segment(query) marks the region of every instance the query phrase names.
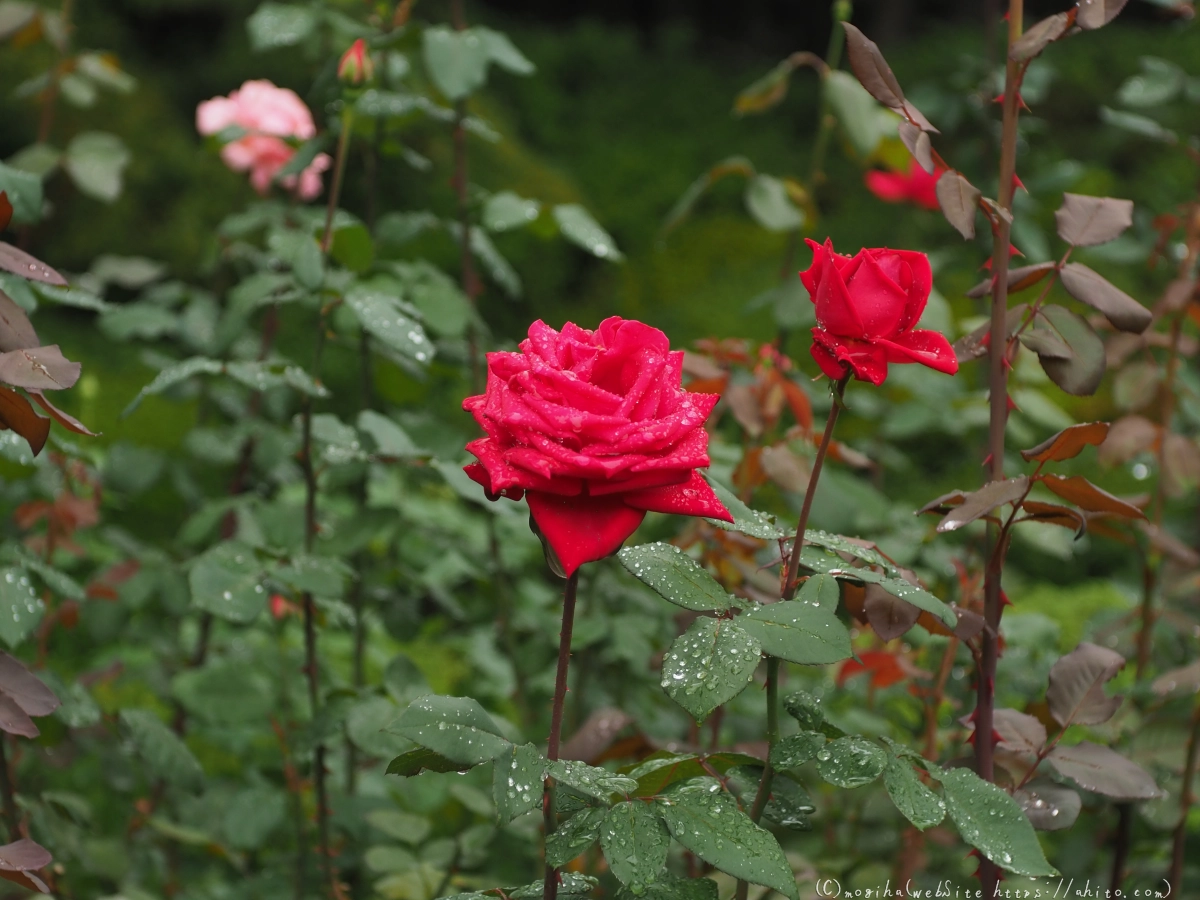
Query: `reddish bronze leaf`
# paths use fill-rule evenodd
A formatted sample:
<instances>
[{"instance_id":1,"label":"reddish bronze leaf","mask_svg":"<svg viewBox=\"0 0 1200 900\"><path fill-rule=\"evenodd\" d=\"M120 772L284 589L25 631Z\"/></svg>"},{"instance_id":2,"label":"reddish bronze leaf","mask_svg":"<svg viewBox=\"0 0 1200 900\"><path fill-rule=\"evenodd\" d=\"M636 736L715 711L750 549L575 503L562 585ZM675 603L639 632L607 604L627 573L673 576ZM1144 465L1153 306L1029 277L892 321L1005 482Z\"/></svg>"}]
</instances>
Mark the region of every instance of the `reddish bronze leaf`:
<instances>
[{"instance_id":1,"label":"reddish bronze leaf","mask_svg":"<svg viewBox=\"0 0 1200 900\"><path fill-rule=\"evenodd\" d=\"M760 460L763 469L771 480L786 491L802 494L807 490L809 482L809 473L807 465L788 448L786 444L779 444L763 448Z\"/></svg>"},{"instance_id":2,"label":"reddish bronze leaf","mask_svg":"<svg viewBox=\"0 0 1200 900\"><path fill-rule=\"evenodd\" d=\"M955 490L937 497L916 511L916 514L934 513L943 514L961 505L965 500L967 494L960 490Z\"/></svg>"},{"instance_id":3,"label":"reddish bronze leaf","mask_svg":"<svg viewBox=\"0 0 1200 900\"><path fill-rule=\"evenodd\" d=\"M906 120L901 120L898 125L898 135L915 160L927 174L933 174L934 170L931 142L926 131Z\"/></svg>"},{"instance_id":4,"label":"reddish bronze leaf","mask_svg":"<svg viewBox=\"0 0 1200 900\"><path fill-rule=\"evenodd\" d=\"M580 728L563 745L560 755L562 759L579 760L594 764L613 743L619 733L635 720L621 709L607 707L592 712Z\"/></svg>"},{"instance_id":5,"label":"reddish bronze leaf","mask_svg":"<svg viewBox=\"0 0 1200 900\"><path fill-rule=\"evenodd\" d=\"M1107 747L1088 741L1070 747L1056 746L1046 758L1059 773L1075 782L1082 788L1120 800L1144 800L1159 797L1161 793L1151 776L1140 766Z\"/></svg>"},{"instance_id":6,"label":"reddish bronze leaf","mask_svg":"<svg viewBox=\"0 0 1200 900\"><path fill-rule=\"evenodd\" d=\"M957 358L960 362L977 359L987 355L990 327L989 323L981 326L970 333L958 339L953 346ZM1009 309L1006 318L1007 333L1009 338L1013 336L1029 309L1028 304L1020 304Z\"/></svg>"},{"instance_id":7,"label":"reddish bronze leaf","mask_svg":"<svg viewBox=\"0 0 1200 900\"><path fill-rule=\"evenodd\" d=\"M36 347L41 345L37 335L24 310L4 292L0 290L0 352Z\"/></svg>"},{"instance_id":8,"label":"reddish bronze leaf","mask_svg":"<svg viewBox=\"0 0 1200 900\"><path fill-rule=\"evenodd\" d=\"M1141 416L1131 415L1117 420L1111 427L1105 440L1098 449L1098 456L1101 462L1107 465L1112 465L1124 463L1141 453L1156 447L1159 437L1160 426Z\"/></svg>"},{"instance_id":9,"label":"reddish bronze leaf","mask_svg":"<svg viewBox=\"0 0 1200 900\"><path fill-rule=\"evenodd\" d=\"M49 887L33 872L50 864L52 860L51 853L30 839L22 839L0 847L0 877L29 889L49 894Z\"/></svg>"},{"instance_id":10,"label":"reddish bronze leaf","mask_svg":"<svg viewBox=\"0 0 1200 900\"><path fill-rule=\"evenodd\" d=\"M1073 246L1094 246L1112 241L1132 225L1133 202L1129 200L1064 193L1064 202L1055 215L1058 235L1065 241Z\"/></svg>"},{"instance_id":11,"label":"reddish bronze leaf","mask_svg":"<svg viewBox=\"0 0 1200 900\"><path fill-rule=\"evenodd\" d=\"M1023 475L1010 479L991 482L980 489L965 495L962 503L946 514L938 524L937 531L944 532L958 529L987 515L999 507L1018 500L1026 495L1030 486L1030 479Z\"/></svg>"},{"instance_id":12,"label":"reddish bronze leaf","mask_svg":"<svg viewBox=\"0 0 1200 900\"><path fill-rule=\"evenodd\" d=\"M1051 491L1079 507L1090 512L1100 512L1138 519L1145 519L1144 513L1136 507L1099 488L1082 476L1066 476L1043 474L1036 477Z\"/></svg>"},{"instance_id":13,"label":"reddish bronze leaf","mask_svg":"<svg viewBox=\"0 0 1200 900\"><path fill-rule=\"evenodd\" d=\"M47 716L60 706L60 702L53 692L35 675L28 670L21 662L7 653L0 651L0 691L12 698L23 711L32 716Z\"/></svg>"},{"instance_id":14,"label":"reddish bronze leaf","mask_svg":"<svg viewBox=\"0 0 1200 900\"><path fill-rule=\"evenodd\" d=\"M1109 23L1120 13L1126 4L1128 0L1078 0L1076 22L1083 30L1093 30Z\"/></svg>"},{"instance_id":15,"label":"reddish bronze leaf","mask_svg":"<svg viewBox=\"0 0 1200 900\"><path fill-rule=\"evenodd\" d=\"M0 387L0 428L9 428L26 440L35 456L41 452L48 437L50 426L50 420L37 415L28 400L11 389Z\"/></svg>"},{"instance_id":16,"label":"reddish bronze leaf","mask_svg":"<svg viewBox=\"0 0 1200 900\"><path fill-rule=\"evenodd\" d=\"M1041 280L1049 272L1056 268L1056 262L1043 262L1034 264L1008 269L1007 278L1007 292L1012 294L1031 286ZM976 300L991 295L994 280L990 278L974 286L965 295Z\"/></svg>"},{"instance_id":17,"label":"reddish bronze leaf","mask_svg":"<svg viewBox=\"0 0 1200 900\"><path fill-rule=\"evenodd\" d=\"M78 420L54 406L44 395L40 390L27 390L28 394L56 421L71 431L76 433L94 437L99 435L92 432Z\"/></svg>"},{"instance_id":18,"label":"reddish bronze leaf","mask_svg":"<svg viewBox=\"0 0 1200 900\"><path fill-rule=\"evenodd\" d=\"M0 268L18 275L27 279L63 287L67 286L67 281L62 275L44 263L18 248L6 243L0 242Z\"/></svg>"},{"instance_id":19,"label":"reddish bronze leaf","mask_svg":"<svg viewBox=\"0 0 1200 900\"><path fill-rule=\"evenodd\" d=\"M15 350L0 354L0 382L28 389L38 390L70 388L77 381L81 370L81 364L65 360L57 344L47 346Z\"/></svg>"},{"instance_id":20,"label":"reddish bronze leaf","mask_svg":"<svg viewBox=\"0 0 1200 900\"><path fill-rule=\"evenodd\" d=\"M1046 697L1050 712L1056 722L1064 728L1072 724L1089 725L1102 724L1111 718L1123 700L1120 696L1110 697L1105 694L1104 687L1126 663L1124 657L1112 650L1084 641L1070 653L1058 660L1051 669Z\"/></svg>"},{"instance_id":21,"label":"reddish bronze leaf","mask_svg":"<svg viewBox=\"0 0 1200 900\"><path fill-rule=\"evenodd\" d=\"M1102 444L1109 432L1109 424L1104 422L1096 422L1073 425L1061 431L1035 447L1021 452L1022 457L1027 461L1063 461L1077 456L1085 447Z\"/></svg>"},{"instance_id":22,"label":"reddish bronze leaf","mask_svg":"<svg viewBox=\"0 0 1200 900\"><path fill-rule=\"evenodd\" d=\"M1023 520L1036 521L1068 528L1076 532L1077 537L1082 535L1086 529L1086 517L1078 511L1064 506L1036 501L1027 501L1022 504L1021 509L1026 515Z\"/></svg>"},{"instance_id":23,"label":"reddish bronze leaf","mask_svg":"<svg viewBox=\"0 0 1200 900\"><path fill-rule=\"evenodd\" d=\"M5 191L0 191L0 231L7 229L12 217L14 211Z\"/></svg>"},{"instance_id":24,"label":"reddish bronze leaf","mask_svg":"<svg viewBox=\"0 0 1200 900\"><path fill-rule=\"evenodd\" d=\"M1134 333L1142 333L1150 324L1153 318L1150 310L1085 265L1071 262L1061 268L1060 277L1064 288L1076 299L1100 311L1118 330Z\"/></svg>"},{"instance_id":25,"label":"reddish bronze leaf","mask_svg":"<svg viewBox=\"0 0 1200 900\"><path fill-rule=\"evenodd\" d=\"M876 584L866 584L865 590L864 610L869 623L882 640L889 641L904 634L915 625L921 613L915 606L890 594Z\"/></svg>"},{"instance_id":26,"label":"reddish bronze leaf","mask_svg":"<svg viewBox=\"0 0 1200 900\"><path fill-rule=\"evenodd\" d=\"M37 737L40 733L39 729L26 712L8 695L0 693L0 730L9 733L31 738Z\"/></svg>"},{"instance_id":27,"label":"reddish bronze leaf","mask_svg":"<svg viewBox=\"0 0 1200 900\"><path fill-rule=\"evenodd\" d=\"M1031 60L1040 54L1046 46L1064 36L1070 25L1070 13L1057 13L1032 25L1010 48L1009 57L1015 61L1020 62Z\"/></svg>"},{"instance_id":28,"label":"reddish bronze leaf","mask_svg":"<svg viewBox=\"0 0 1200 900\"><path fill-rule=\"evenodd\" d=\"M846 35L849 60L855 75L866 90L879 102L897 112L903 112L905 101L903 92L898 82L875 42L866 37L858 28L847 22L842 22Z\"/></svg>"},{"instance_id":29,"label":"reddish bronze leaf","mask_svg":"<svg viewBox=\"0 0 1200 900\"><path fill-rule=\"evenodd\" d=\"M999 708L994 711L994 727L1006 749L1031 762L1047 740L1047 731L1045 725L1036 717L1008 708Z\"/></svg>"},{"instance_id":30,"label":"reddish bronze leaf","mask_svg":"<svg viewBox=\"0 0 1200 900\"><path fill-rule=\"evenodd\" d=\"M957 171L948 168L940 177L936 185L936 192L940 207L947 221L967 240L975 236L975 218L977 206L982 193Z\"/></svg>"}]
</instances>

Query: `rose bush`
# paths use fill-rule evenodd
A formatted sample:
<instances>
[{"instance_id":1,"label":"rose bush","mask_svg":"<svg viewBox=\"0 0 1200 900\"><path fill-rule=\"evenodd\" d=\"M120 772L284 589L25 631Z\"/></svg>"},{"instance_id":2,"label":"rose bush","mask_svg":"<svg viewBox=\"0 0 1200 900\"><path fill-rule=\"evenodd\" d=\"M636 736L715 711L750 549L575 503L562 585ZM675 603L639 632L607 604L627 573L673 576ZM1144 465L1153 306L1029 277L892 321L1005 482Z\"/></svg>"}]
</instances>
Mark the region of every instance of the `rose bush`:
<instances>
[{"instance_id":1,"label":"rose bush","mask_svg":"<svg viewBox=\"0 0 1200 900\"><path fill-rule=\"evenodd\" d=\"M929 260L922 252L863 248L853 258L836 253L830 240L823 245L807 238L814 253L813 264L799 275L815 306L817 323L813 330L812 355L825 374L837 380L852 372L856 378L879 385L886 379L888 363L919 363L949 375L958 371L958 360L948 340L938 332L914 329L924 310L933 283Z\"/></svg>"},{"instance_id":2,"label":"rose bush","mask_svg":"<svg viewBox=\"0 0 1200 900\"><path fill-rule=\"evenodd\" d=\"M266 80L250 80L226 97L216 97L198 104L196 115L196 128L201 135L214 135L234 126L247 132L226 144L221 151L222 160L234 171L249 171L251 183L257 192L265 195L277 173L289 162L296 151L288 140L306 141L316 135L315 123L306 105L292 90L278 87ZM330 167L331 159L327 154L320 154L300 174L285 177L281 182L287 190L295 190L301 199L314 199L322 190L321 173Z\"/></svg>"},{"instance_id":3,"label":"rose bush","mask_svg":"<svg viewBox=\"0 0 1200 900\"><path fill-rule=\"evenodd\" d=\"M733 520L697 469L709 466L705 422L719 395L687 392L681 386L683 352L671 352L666 334L644 323L611 317L592 332L567 322L560 333L541 321L534 322L518 352L489 352L486 394L466 398L463 404L488 435L466 445L479 462L464 467L469 476L484 487L490 499L526 497L536 526L569 577L581 564L613 554L641 523L647 510Z\"/></svg>"}]
</instances>

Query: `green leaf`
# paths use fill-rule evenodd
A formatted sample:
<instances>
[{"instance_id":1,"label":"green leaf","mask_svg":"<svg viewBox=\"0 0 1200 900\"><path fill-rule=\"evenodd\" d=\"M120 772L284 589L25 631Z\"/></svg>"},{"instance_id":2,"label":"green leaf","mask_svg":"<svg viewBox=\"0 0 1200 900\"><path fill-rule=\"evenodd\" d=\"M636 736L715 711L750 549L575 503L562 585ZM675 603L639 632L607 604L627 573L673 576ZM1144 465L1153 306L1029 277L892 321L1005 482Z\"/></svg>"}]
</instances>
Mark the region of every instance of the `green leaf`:
<instances>
[{"instance_id":1,"label":"green leaf","mask_svg":"<svg viewBox=\"0 0 1200 900\"><path fill-rule=\"evenodd\" d=\"M327 397L329 392L300 367L279 361L268 362L262 361L252 362L231 362L224 366L225 373L234 380L256 391L264 391L274 388L287 387L312 397Z\"/></svg>"},{"instance_id":2,"label":"green leaf","mask_svg":"<svg viewBox=\"0 0 1200 900\"><path fill-rule=\"evenodd\" d=\"M356 286L345 294L346 305L356 314L363 328L388 347L421 364L427 364L433 356L433 348L421 325L401 308L397 298L378 290L363 286Z\"/></svg>"},{"instance_id":3,"label":"green leaf","mask_svg":"<svg viewBox=\"0 0 1200 900\"><path fill-rule=\"evenodd\" d=\"M668 695L698 721L702 721L717 707L741 693L752 678L761 656L761 648L757 640L732 621L700 617L671 644L663 661L661 683Z\"/></svg>"},{"instance_id":4,"label":"green leaf","mask_svg":"<svg viewBox=\"0 0 1200 900\"><path fill-rule=\"evenodd\" d=\"M493 232L501 232L528 225L538 218L542 206L535 200L525 199L510 191L504 191L492 195L483 206L482 221L484 227Z\"/></svg>"},{"instance_id":5,"label":"green leaf","mask_svg":"<svg viewBox=\"0 0 1200 900\"><path fill-rule=\"evenodd\" d=\"M611 236L601 227L584 207L578 204L562 204L553 207L553 216L561 231L564 238L599 258L617 262L624 259Z\"/></svg>"},{"instance_id":6,"label":"green leaf","mask_svg":"<svg viewBox=\"0 0 1200 900\"><path fill-rule=\"evenodd\" d=\"M607 810L593 807L586 807L559 825L557 830L546 838L545 846L546 862L549 866L560 867L566 865L594 844L600 838L600 829Z\"/></svg>"},{"instance_id":7,"label":"green leaf","mask_svg":"<svg viewBox=\"0 0 1200 900\"><path fill-rule=\"evenodd\" d=\"M435 752L422 747L404 753L396 757L389 763L385 774L407 777L415 776L426 770L433 772L442 773L467 770L474 764L462 764L449 759Z\"/></svg>"},{"instance_id":8,"label":"green leaf","mask_svg":"<svg viewBox=\"0 0 1200 900\"><path fill-rule=\"evenodd\" d=\"M930 766L931 773L942 785L949 814L965 841L998 865L1017 874L1035 877L1060 874L1047 862L1032 826L1018 804L1002 789L964 768L940 769Z\"/></svg>"},{"instance_id":9,"label":"green leaf","mask_svg":"<svg viewBox=\"0 0 1200 900\"><path fill-rule=\"evenodd\" d=\"M707 878L681 878L664 871L656 882L645 886L643 893L635 894L626 887L622 887L617 894L618 900L669 900L718 900L718 886L714 880Z\"/></svg>"},{"instance_id":10,"label":"green leaf","mask_svg":"<svg viewBox=\"0 0 1200 900\"><path fill-rule=\"evenodd\" d=\"M535 66L511 41L504 33L482 26L476 26L473 30L483 42L489 61L514 74L525 75L532 74L535 70Z\"/></svg>"},{"instance_id":11,"label":"green leaf","mask_svg":"<svg viewBox=\"0 0 1200 900\"><path fill-rule=\"evenodd\" d=\"M40 221L43 202L43 188L41 178L37 175L0 162L0 191L6 192L9 201L13 207L12 225L28 225Z\"/></svg>"},{"instance_id":12,"label":"green leaf","mask_svg":"<svg viewBox=\"0 0 1200 900\"><path fill-rule=\"evenodd\" d=\"M784 770L797 767L815 758L826 742L825 736L819 732L806 731L783 738L770 749L770 763L776 770Z\"/></svg>"},{"instance_id":13,"label":"green leaf","mask_svg":"<svg viewBox=\"0 0 1200 900\"><path fill-rule=\"evenodd\" d=\"M690 610L724 612L734 607L735 601L703 568L674 545L659 542L624 548L618 554L618 558L627 570L669 602Z\"/></svg>"},{"instance_id":14,"label":"green leaf","mask_svg":"<svg viewBox=\"0 0 1200 900\"><path fill-rule=\"evenodd\" d=\"M475 765L495 759L512 746L509 741L500 736L492 719L478 703L468 698L428 695L414 701L388 729L457 763Z\"/></svg>"},{"instance_id":15,"label":"green leaf","mask_svg":"<svg viewBox=\"0 0 1200 900\"><path fill-rule=\"evenodd\" d=\"M865 546L851 538L841 535L813 529L806 529L805 544L817 546L856 557L872 566L883 568L887 574L893 577L902 577L902 570L894 563L887 559L874 546Z\"/></svg>"},{"instance_id":16,"label":"green leaf","mask_svg":"<svg viewBox=\"0 0 1200 900\"><path fill-rule=\"evenodd\" d=\"M706 522L724 530L736 531L756 538L771 541L787 536L788 532L777 524L773 515L750 509L731 491L704 472L703 474L720 501L735 519L731 524L722 520L706 518Z\"/></svg>"},{"instance_id":17,"label":"green leaf","mask_svg":"<svg viewBox=\"0 0 1200 900\"><path fill-rule=\"evenodd\" d=\"M385 730L399 713L399 707L389 696L368 696L351 705L345 715L345 735L359 748L370 756L385 759L410 748L410 741Z\"/></svg>"},{"instance_id":18,"label":"green leaf","mask_svg":"<svg viewBox=\"0 0 1200 900\"><path fill-rule=\"evenodd\" d=\"M817 573L833 576L837 579L876 584L889 593L938 618L951 629L957 625L957 617L952 609L929 592L900 578L892 578L869 569L850 566L836 554L805 546L801 556L801 565Z\"/></svg>"},{"instance_id":19,"label":"green leaf","mask_svg":"<svg viewBox=\"0 0 1200 900\"><path fill-rule=\"evenodd\" d=\"M428 835L432 827L431 822L425 817L397 809L378 809L367 814L365 818L368 823L394 839L412 846L420 845Z\"/></svg>"},{"instance_id":20,"label":"green leaf","mask_svg":"<svg viewBox=\"0 0 1200 900\"><path fill-rule=\"evenodd\" d=\"M663 875L670 842L670 834L653 805L641 801L627 801L617 804L607 811L600 833L601 848L614 876L634 893L640 895Z\"/></svg>"},{"instance_id":21,"label":"green leaf","mask_svg":"<svg viewBox=\"0 0 1200 900\"><path fill-rule=\"evenodd\" d=\"M287 796L285 792L276 788L263 786L250 788L237 793L226 803L222 820L222 831L226 841L231 847L241 850L252 850L262 847L284 820L287 810Z\"/></svg>"},{"instance_id":22,"label":"green leaf","mask_svg":"<svg viewBox=\"0 0 1200 900\"><path fill-rule=\"evenodd\" d=\"M218 544L198 558L192 567L188 578L193 606L234 623L245 624L255 621L267 605L267 596L263 581L263 566L258 560L252 547L239 541L225 541Z\"/></svg>"},{"instance_id":23,"label":"green leaf","mask_svg":"<svg viewBox=\"0 0 1200 900\"><path fill-rule=\"evenodd\" d=\"M445 26L436 26L425 29L423 36L423 52L425 64L436 87L448 100L455 101L465 98L482 86L486 80L486 71L490 56L490 45L473 29L457 31Z\"/></svg>"},{"instance_id":24,"label":"green leaf","mask_svg":"<svg viewBox=\"0 0 1200 900\"><path fill-rule=\"evenodd\" d=\"M344 594L346 581L354 576L353 570L345 563L337 559L301 554L297 554L287 563L280 565L271 572L273 578L289 586L297 592L306 592L326 598L339 598Z\"/></svg>"},{"instance_id":25,"label":"green leaf","mask_svg":"<svg viewBox=\"0 0 1200 900\"><path fill-rule=\"evenodd\" d=\"M174 677L171 684L172 693L189 713L207 722L225 725L260 723L268 718L274 705L272 680L248 662L234 659L209 660L203 667L185 669Z\"/></svg>"},{"instance_id":26,"label":"green leaf","mask_svg":"<svg viewBox=\"0 0 1200 900\"><path fill-rule=\"evenodd\" d=\"M132 158L123 141L115 135L103 132L83 132L76 135L66 148L63 165L72 180L82 193L108 203L115 201L121 194L124 170Z\"/></svg>"},{"instance_id":27,"label":"green leaf","mask_svg":"<svg viewBox=\"0 0 1200 900\"><path fill-rule=\"evenodd\" d=\"M389 418L372 410L365 410L358 416L357 425L359 429L369 435L375 444L376 452L380 456L404 459L416 458L428 454L417 447L401 426Z\"/></svg>"},{"instance_id":28,"label":"green leaf","mask_svg":"<svg viewBox=\"0 0 1200 900\"><path fill-rule=\"evenodd\" d=\"M133 303L128 305L111 307L100 316L97 323L102 333L107 337L113 340L124 342L135 338L152 341L164 336L175 336L179 331L179 316L176 311L148 303Z\"/></svg>"},{"instance_id":29,"label":"green leaf","mask_svg":"<svg viewBox=\"0 0 1200 900\"><path fill-rule=\"evenodd\" d=\"M1153 119L1146 116L1113 109L1106 106L1100 106L1099 115L1102 122L1149 139L1169 144L1176 144L1179 139L1177 134Z\"/></svg>"},{"instance_id":30,"label":"green leaf","mask_svg":"<svg viewBox=\"0 0 1200 900\"><path fill-rule=\"evenodd\" d=\"M766 654L798 664L815 665L832 663L851 657L852 651L849 632L836 616L837 583L830 576L813 576L805 584L796 600L761 606L737 619L738 624L758 641ZM832 608L819 595L831 592L834 599Z\"/></svg>"},{"instance_id":31,"label":"green leaf","mask_svg":"<svg viewBox=\"0 0 1200 900\"><path fill-rule=\"evenodd\" d=\"M493 800L500 824L507 824L520 815L541 806L547 761L533 744L513 745L495 758L493 773Z\"/></svg>"},{"instance_id":32,"label":"green leaf","mask_svg":"<svg viewBox=\"0 0 1200 900\"><path fill-rule=\"evenodd\" d=\"M721 774L736 766L762 766L763 760L743 753L725 752L701 756L693 754L676 754L661 752L650 757L626 773L639 781L635 796L644 797L657 795L671 784L710 774L714 771Z\"/></svg>"},{"instance_id":33,"label":"green leaf","mask_svg":"<svg viewBox=\"0 0 1200 900\"><path fill-rule=\"evenodd\" d=\"M603 801L608 801L613 793L628 794L637 788L636 780L628 776L614 773L602 768L594 767L582 762L571 760L557 760L549 763L546 774L579 792Z\"/></svg>"},{"instance_id":34,"label":"green leaf","mask_svg":"<svg viewBox=\"0 0 1200 900\"><path fill-rule=\"evenodd\" d=\"M770 231L782 232L798 229L804 224L805 218L803 211L794 204L788 195L787 189L783 181L773 176L761 174L752 177L748 183L745 194L745 202L748 210L758 224Z\"/></svg>"},{"instance_id":35,"label":"green leaf","mask_svg":"<svg viewBox=\"0 0 1200 900\"><path fill-rule=\"evenodd\" d=\"M16 567L6 567L0 570L0 637L10 648L14 648L24 641L41 620L45 610L44 603L35 590L26 571Z\"/></svg>"},{"instance_id":36,"label":"green leaf","mask_svg":"<svg viewBox=\"0 0 1200 900\"><path fill-rule=\"evenodd\" d=\"M23 546L19 545L10 545L10 552L5 554L22 567L38 576L46 587L64 598L81 602L86 598L86 591L75 579L58 569L44 562Z\"/></svg>"},{"instance_id":37,"label":"green leaf","mask_svg":"<svg viewBox=\"0 0 1200 900\"><path fill-rule=\"evenodd\" d=\"M402 273L397 266L397 274L404 274L408 276L405 281L405 296L420 313L424 324L440 336L454 338L463 336L472 316L472 306L470 300L457 284L443 273L431 266L413 266L406 272Z\"/></svg>"},{"instance_id":38,"label":"green leaf","mask_svg":"<svg viewBox=\"0 0 1200 900\"><path fill-rule=\"evenodd\" d=\"M946 804L917 777L910 764L890 755L883 773L884 785L895 806L913 825L922 830L935 826L943 820L946 810Z\"/></svg>"},{"instance_id":39,"label":"green leaf","mask_svg":"<svg viewBox=\"0 0 1200 900\"><path fill-rule=\"evenodd\" d=\"M360 223L335 230L330 253L333 259L349 270L358 274L363 274L369 270L374 261L375 255L374 243L367 228Z\"/></svg>"},{"instance_id":40,"label":"green leaf","mask_svg":"<svg viewBox=\"0 0 1200 900\"><path fill-rule=\"evenodd\" d=\"M146 764L149 774L154 778L160 778L170 784L196 791L204 785L204 773L198 761L183 741L149 710L125 709L120 712L120 721L130 736L136 750Z\"/></svg>"},{"instance_id":41,"label":"green leaf","mask_svg":"<svg viewBox=\"0 0 1200 900\"><path fill-rule=\"evenodd\" d=\"M137 395L122 412L123 417L132 413L147 396L159 394L200 374L215 374L222 371L222 365L219 361L201 357L194 357L162 369L152 381L141 389Z\"/></svg>"},{"instance_id":42,"label":"green leaf","mask_svg":"<svg viewBox=\"0 0 1200 900\"><path fill-rule=\"evenodd\" d=\"M599 883L595 877L569 872L559 872L558 896L582 896L591 892ZM512 900L540 900L544 894L544 881L538 881L525 886L505 891Z\"/></svg>"},{"instance_id":43,"label":"green leaf","mask_svg":"<svg viewBox=\"0 0 1200 900\"><path fill-rule=\"evenodd\" d=\"M313 32L316 24L316 17L311 9L299 5L265 2L245 21L252 49L256 51L262 51L299 44Z\"/></svg>"},{"instance_id":44,"label":"green leaf","mask_svg":"<svg viewBox=\"0 0 1200 900\"><path fill-rule=\"evenodd\" d=\"M1106 369L1104 344L1091 327L1082 317L1060 306L1048 305L1038 311L1035 330L1045 328L1065 346L1070 356L1060 359L1060 353L1039 353L1039 360L1044 370L1053 382L1066 392L1078 396L1091 396L1098 388Z\"/></svg>"},{"instance_id":45,"label":"green leaf","mask_svg":"<svg viewBox=\"0 0 1200 900\"><path fill-rule=\"evenodd\" d=\"M709 791L707 785L690 790L682 790L658 801L658 810L671 834L681 845L718 869L738 879L772 888L794 900L798 900L799 894L791 868L774 836L753 823L729 794Z\"/></svg>"},{"instance_id":46,"label":"green leaf","mask_svg":"<svg viewBox=\"0 0 1200 900\"><path fill-rule=\"evenodd\" d=\"M820 704L820 699L805 691L796 691L784 697L784 710L795 719L803 730L819 732L830 738L839 738L844 736L844 732L827 722Z\"/></svg>"},{"instance_id":47,"label":"green leaf","mask_svg":"<svg viewBox=\"0 0 1200 900\"><path fill-rule=\"evenodd\" d=\"M871 157L885 138L895 134L897 119L896 115L880 106L851 73L841 70L832 70L825 76L823 87L834 114L858 156L863 160Z\"/></svg>"},{"instance_id":48,"label":"green leaf","mask_svg":"<svg viewBox=\"0 0 1200 900\"><path fill-rule=\"evenodd\" d=\"M827 782L843 788L854 788L868 784L878 778L886 766L889 757L886 751L870 740L856 735L837 738L816 754L818 772Z\"/></svg>"}]
</instances>

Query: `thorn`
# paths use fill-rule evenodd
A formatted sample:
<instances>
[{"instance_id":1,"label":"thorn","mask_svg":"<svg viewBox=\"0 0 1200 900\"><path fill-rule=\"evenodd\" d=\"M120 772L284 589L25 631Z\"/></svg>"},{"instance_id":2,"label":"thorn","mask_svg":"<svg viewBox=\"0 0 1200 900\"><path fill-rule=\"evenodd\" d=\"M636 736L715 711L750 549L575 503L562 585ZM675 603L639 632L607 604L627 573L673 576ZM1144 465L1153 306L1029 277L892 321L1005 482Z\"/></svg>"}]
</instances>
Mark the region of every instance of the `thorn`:
<instances>
[{"instance_id":1,"label":"thorn","mask_svg":"<svg viewBox=\"0 0 1200 900\"><path fill-rule=\"evenodd\" d=\"M1000 593L1001 606L1002 608L1005 606L1011 606L1012 602L1008 599L1005 592L1002 589Z\"/></svg>"}]
</instances>

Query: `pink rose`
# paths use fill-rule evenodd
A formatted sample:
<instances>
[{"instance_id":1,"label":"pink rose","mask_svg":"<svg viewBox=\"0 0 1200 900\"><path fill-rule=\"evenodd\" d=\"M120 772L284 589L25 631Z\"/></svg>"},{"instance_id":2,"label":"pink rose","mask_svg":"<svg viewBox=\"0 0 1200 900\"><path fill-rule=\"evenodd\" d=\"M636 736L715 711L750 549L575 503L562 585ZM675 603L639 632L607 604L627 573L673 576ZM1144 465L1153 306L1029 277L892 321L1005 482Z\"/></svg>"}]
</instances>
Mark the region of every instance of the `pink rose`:
<instances>
[{"instance_id":1,"label":"pink rose","mask_svg":"<svg viewBox=\"0 0 1200 900\"><path fill-rule=\"evenodd\" d=\"M537 320L517 352L489 352L487 393L465 399L464 405L488 435L466 445L479 462L464 467L469 476L484 487L489 499L526 497L534 522L569 577L581 564L613 554L641 523L647 510L733 520L697 469L708 466L706 420L719 396L684 391L681 386L683 352L671 352L666 334L644 323L611 317L592 332L567 322L560 333Z\"/></svg>"},{"instance_id":2,"label":"pink rose","mask_svg":"<svg viewBox=\"0 0 1200 900\"><path fill-rule=\"evenodd\" d=\"M921 252L883 249L863 249L852 258L835 253L830 239L822 245L806 238L815 255L811 268L799 274L816 308L817 327L813 328L812 355L825 374L838 380L852 371L856 378L878 385L886 379L888 363L919 363L950 375L958 370L958 361L948 340L938 332L914 329L923 312L932 286L932 276L928 258Z\"/></svg>"},{"instance_id":3,"label":"pink rose","mask_svg":"<svg viewBox=\"0 0 1200 900\"><path fill-rule=\"evenodd\" d=\"M911 161L907 174L894 171L870 170L864 176L864 181L868 189L881 200L891 203L910 202L925 209L937 211L940 207L936 192L936 184L943 170L935 170L933 174L927 173L915 161Z\"/></svg>"},{"instance_id":4,"label":"pink rose","mask_svg":"<svg viewBox=\"0 0 1200 900\"><path fill-rule=\"evenodd\" d=\"M222 150L222 158L233 171L250 171L252 185L258 193L266 195L276 174L294 155L295 149L287 140L307 140L317 133L311 113L301 99L292 90L280 88L265 80L251 80L227 97L217 97L199 104L196 115L197 130L204 135L211 135L233 126L242 128L247 134L227 144ZM300 175L284 178L283 186L295 190L302 199L311 199L320 194L322 187L320 173L328 169L332 161L327 154L320 154Z\"/></svg>"}]
</instances>

